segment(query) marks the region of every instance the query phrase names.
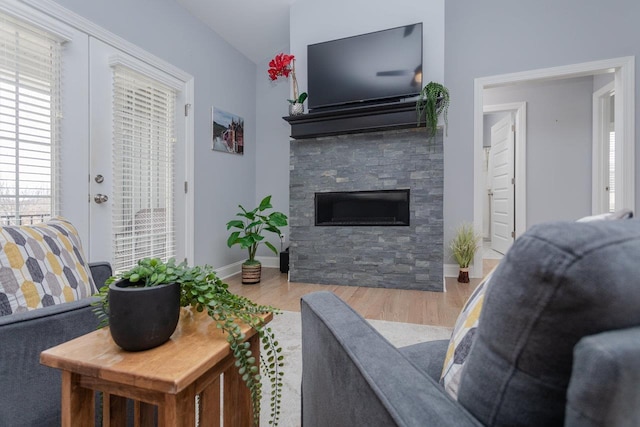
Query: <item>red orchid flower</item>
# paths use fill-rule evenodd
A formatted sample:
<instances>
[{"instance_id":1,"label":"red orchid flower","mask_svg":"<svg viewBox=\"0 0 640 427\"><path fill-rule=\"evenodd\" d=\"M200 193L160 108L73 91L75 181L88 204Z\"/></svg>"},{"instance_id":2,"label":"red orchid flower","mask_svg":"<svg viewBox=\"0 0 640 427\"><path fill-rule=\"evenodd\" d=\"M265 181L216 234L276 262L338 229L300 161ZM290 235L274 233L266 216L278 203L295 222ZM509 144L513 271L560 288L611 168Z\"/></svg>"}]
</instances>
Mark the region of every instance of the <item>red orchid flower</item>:
<instances>
[{"instance_id":1,"label":"red orchid flower","mask_svg":"<svg viewBox=\"0 0 640 427\"><path fill-rule=\"evenodd\" d=\"M291 62L295 59L294 55L289 55L281 53L273 58L269 63L269 67L268 72L269 78L273 81L277 79L278 77L283 76L286 78L288 78L291 71Z\"/></svg>"}]
</instances>

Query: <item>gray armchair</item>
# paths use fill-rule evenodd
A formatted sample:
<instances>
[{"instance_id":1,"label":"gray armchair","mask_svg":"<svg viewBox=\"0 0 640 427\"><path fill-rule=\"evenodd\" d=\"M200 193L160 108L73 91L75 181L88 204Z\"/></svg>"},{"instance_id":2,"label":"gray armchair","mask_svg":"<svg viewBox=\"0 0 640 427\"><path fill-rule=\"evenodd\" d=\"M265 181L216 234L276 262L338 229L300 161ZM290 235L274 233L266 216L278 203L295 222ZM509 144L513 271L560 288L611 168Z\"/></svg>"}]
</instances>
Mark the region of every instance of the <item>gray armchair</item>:
<instances>
[{"instance_id":1,"label":"gray armchair","mask_svg":"<svg viewBox=\"0 0 640 427\"><path fill-rule=\"evenodd\" d=\"M95 330L98 323L90 304L96 299L92 297L76 301L50 306L27 312L0 317L0 379L2 383L2 392L0 396L0 427L21 426L40 426L47 427L60 425L61 391L61 371L40 365L40 353L44 350ZM111 267L109 263L91 263L89 265L95 285L99 288L111 274Z\"/></svg>"},{"instance_id":2,"label":"gray armchair","mask_svg":"<svg viewBox=\"0 0 640 427\"><path fill-rule=\"evenodd\" d=\"M398 349L391 345L362 318L332 293L320 292L302 297L302 417L304 426L547 426L640 426L640 257L640 220L622 220L585 223L552 223L535 226L516 241L499 266L489 283L474 343L464 367L457 400L452 399L438 382L448 341L433 341Z\"/></svg>"}]
</instances>

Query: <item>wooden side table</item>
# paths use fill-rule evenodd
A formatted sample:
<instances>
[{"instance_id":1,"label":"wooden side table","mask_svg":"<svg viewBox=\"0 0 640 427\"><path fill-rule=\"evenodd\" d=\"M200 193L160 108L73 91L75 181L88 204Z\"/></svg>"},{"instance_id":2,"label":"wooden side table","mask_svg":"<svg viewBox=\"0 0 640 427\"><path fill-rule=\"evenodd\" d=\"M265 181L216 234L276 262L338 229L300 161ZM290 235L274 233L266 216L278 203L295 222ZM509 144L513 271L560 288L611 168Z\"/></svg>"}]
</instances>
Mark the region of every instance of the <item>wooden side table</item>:
<instances>
[{"instance_id":1,"label":"wooden side table","mask_svg":"<svg viewBox=\"0 0 640 427\"><path fill-rule=\"evenodd\" d=\"M103 426L126 426L126 397L135 400L135 426L147 426L153 424L153 405L158 406L158 426L194 426L196 417L196 395L200 395L199 416L201 426L220 426L220 411L220 376L224 373L223 426L251 426L253 422L250 393L238 373L225 335L205 313L193 313L183 308L177 328L169 341L157 348L140 352L126 352L114 343L107 328L93 332L44 351L39 358L42 364L62 370L62 427L94 425L94 390L103 391ZM241 328L250 343L252 352L259 361L260 341L256 331L246 325ZM273 314L265 314L265 322L271 321Z\"/></svg>"}]
</instances>

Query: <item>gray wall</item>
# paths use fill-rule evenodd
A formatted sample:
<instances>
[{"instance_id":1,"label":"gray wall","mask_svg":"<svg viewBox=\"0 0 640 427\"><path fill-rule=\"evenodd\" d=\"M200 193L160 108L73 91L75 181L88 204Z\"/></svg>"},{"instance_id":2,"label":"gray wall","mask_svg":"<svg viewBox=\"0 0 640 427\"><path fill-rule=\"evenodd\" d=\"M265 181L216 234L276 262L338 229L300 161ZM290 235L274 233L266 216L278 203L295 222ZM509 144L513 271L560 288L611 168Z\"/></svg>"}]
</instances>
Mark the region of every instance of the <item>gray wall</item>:
<instances>
[{"instance_id":1,"label":"gray wall","mask_svg":"<svg viewBox=\"0 0 640 427\"><path fill-rule=\"evenodd\" d=\"M306 55L306 44L419 21L425 22L425 80L444 81L453 96L449 115L449 130L444 142L445 160L445 248L459 222L472 220L473 179L473 80L479 77L640 54L640 29L637 24L640 3L633 0L615 0L604 2L577 0L522 2L503 0L412 1L356 0L347 2L336 0L298 0L291 8L291 53L300 57ZM280 171L289 164L282 139L289 131L270 121L285 114L288 88L263 86L264 64L257 67L172 0L57 0L60 4L89 19L194 75L196 84L195 110L196 144L196 236L196 262L221 266L243 259L244 253L226 248L224 223L233 216L238 203L251 205L263 194L273 194L277 209L285 211L289 201L280 203L280 197L287 197L287 176ZM243 116L246 124L246 155L239 157L210 152L208 124L211 104ZM636 76L636 111L640 112L639 100L640 82ZM301 90L306 88L306 77L301 74ZM636 182L636 193L640 192L640 183ZM500 23L488 27L487 21Z\"/></svg>"},{"instance_id":2,"label":"gray wall","mask_svg":"<svg viewBox=\"0 0 640 427\"><path fill-rule=\"evenodd\" d=\"M274 209L289 215L289 145L290 125L281 118L288 115L288 98L290 98L291 80L278 79L274 82L270 81L267 76L268 63L277 53L290 51L287 46L258 64L256 76L256 204L266 195L272 195L272 202ZM266 246L262 245L259 249L258 256L275 256ZM279 249L279 239L275 236L265 236L272 243ZM282 227L281 231L285 236L285 246L289 240L289 227Z\"/></svg>"},{"instance_id":3,"label":"gray wall","mask_svg":"<svg viewBox=\"0 0 640 427\"><path fill-rule=\"evenodd\" d=\"M490 105L526 101L527 105L526 153L527 181L527 228L541 222L556 220L574 220L591 214L592 122L592 108L593 76L517 85L484 90L484 104Z\"/></svg>"},{"instance_id":4,"label":"gray wall","mask_svg":"<svg viewBox=\"0 0 640 427\"><path fill-rule=\"evenodd\" d=\"M633 0L591 1L577 0L543 0L532 2L504 0L459 0L445 2L445 82L451 92L452 102L449 112L449 134L445 141L445 198L444 203L445 243L453 236L453 228L462 221L473 219L472 205L473 195L473 152L474 126L473 119L474 79L487 76L640 54L640 28L637 21L640 14L640 2ZM636 70L636 116L640 111L638 103L640 88ZM546 168L528 170L528 174L545 174ZM636 173L636 199L639 200L640 184ZM497 25L485 25L490 21ZM636 141L640 137L636 129ZM640 151L636 149L636 156L640 156Z\"/></svg>"},{"instance_id":5,"label":"gray wall","mask_svg":"<svg viewBox=\"0 0 640 427\"><path fill-rule=\"evenodd\" d=\"M194 76L195 86L195 185L195 263L223 266L246 258L245 252L237 248L231 249L226 247L227 232L224 224L236 214L238 204L249 206L256 204L256 65L233 48L229 44L172 0L56 0L63 6L189 73ZM245 121L245 154L241 156L211 151L211 109L213 105L243 117Z\"/></svg>"}]
</instances>

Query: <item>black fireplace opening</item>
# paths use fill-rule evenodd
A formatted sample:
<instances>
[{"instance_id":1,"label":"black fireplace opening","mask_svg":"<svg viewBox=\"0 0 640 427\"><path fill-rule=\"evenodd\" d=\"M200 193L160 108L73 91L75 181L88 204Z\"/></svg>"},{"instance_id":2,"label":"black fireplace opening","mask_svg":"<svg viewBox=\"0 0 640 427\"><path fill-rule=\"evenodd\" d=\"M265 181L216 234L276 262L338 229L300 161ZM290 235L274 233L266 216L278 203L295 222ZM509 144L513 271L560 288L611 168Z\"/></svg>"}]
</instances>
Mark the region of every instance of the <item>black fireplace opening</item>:
<instances>
[{"instance_id":1,"label":"black fireplace opening","mask_svg":"<svg viewBox=\"0 0 640 427\"><path fill-rule=\"evenodd\" d=\"M410 192L408 188L398 190L364 191L338 192L325 192L315 193L315 226L410 226L409 206Z\"/></svg>"}]
</instances>

